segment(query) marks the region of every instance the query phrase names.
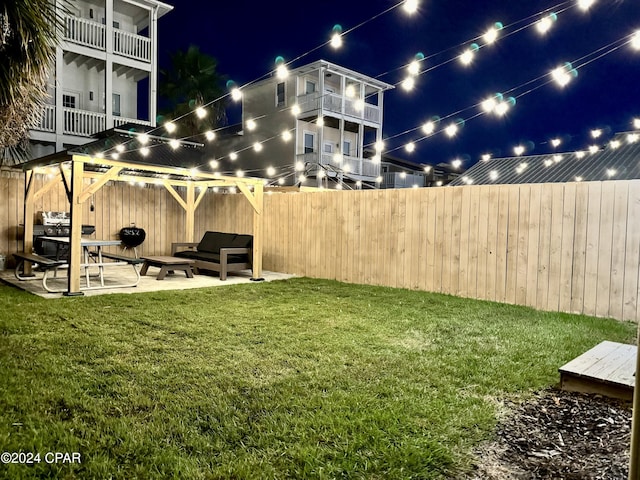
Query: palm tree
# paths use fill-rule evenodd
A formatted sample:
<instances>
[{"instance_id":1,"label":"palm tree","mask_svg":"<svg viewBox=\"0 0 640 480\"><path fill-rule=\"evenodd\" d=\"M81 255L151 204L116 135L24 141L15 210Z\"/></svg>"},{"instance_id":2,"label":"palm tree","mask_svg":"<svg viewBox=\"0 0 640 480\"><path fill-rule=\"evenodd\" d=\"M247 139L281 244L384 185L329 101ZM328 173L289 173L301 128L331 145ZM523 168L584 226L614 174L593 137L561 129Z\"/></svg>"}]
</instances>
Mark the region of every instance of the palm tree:
<instances>
[{"instance_id":1,"label":"palm tree","mask_svg":"<svg viewBox=\"0 0 640 480\"><path fill-rule=\"evenodd\" d=\"M191 137L196 136L208 130L225 125L227 121L225 107L227 103L223 100L218 100L226 94L223 85L225 78L216 72L217 60L212 56L202 53L197 46L192 45L185 51L177 51L171 55L171 69L160 69L159 96L166 107L161 110L162 116L175 120L179 130L178 135L185 137ZM200 106L205 107L206 116L201 118L197 115L191 113ZM162 117L157 123L163 123Z\"/></svg>"},{"instance_id":2,"label":"palm tree","mask_svg":"<svg viewBox=\"0 0 640 480\"><path fill-rule=\"evenodd\" d=\"M63 27L62 14L65 10L66 0L61 6L60 10L56 9L56 2L49 0L0 0L0 165L15 163L25 159L28 153L28 128L40 114L46 95L46 80Z\"/></svg>"}]
</instances>

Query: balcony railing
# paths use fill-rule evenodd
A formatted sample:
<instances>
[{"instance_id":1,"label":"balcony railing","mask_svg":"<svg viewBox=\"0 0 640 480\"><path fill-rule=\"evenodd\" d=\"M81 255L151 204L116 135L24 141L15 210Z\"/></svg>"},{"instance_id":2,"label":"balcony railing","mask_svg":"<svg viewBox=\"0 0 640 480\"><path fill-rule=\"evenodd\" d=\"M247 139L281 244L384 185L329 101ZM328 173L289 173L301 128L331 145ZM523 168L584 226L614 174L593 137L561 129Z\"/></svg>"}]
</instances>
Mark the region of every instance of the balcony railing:
<instances>
[{"instance_id":1,"label":"balcony railing","mask_svg":"<svg viewBox=\"0 0 640 480\"><path fill-rule=\"evenodd\" d=\"M64 123L63 132L64 134L80 136L90 136L106 129L106 115L104 114L76 109L70 108L63 108L63 113Z\"/></svg>"},{"instance_id":2,"label":"balcony railing","mask_svg":"<svg viewBox=\"0 0 640 480\"><path fill-rule=\"evenodd\" d=\"M46 132L55 132L55 106L51 105L46 105L43 110L42 114L39 120L33 127L33 129Z\"/></svg>"},{"instance_id":3,"label":"balcony railing","mask_svg":"<svg viewBox=\"0 0 640 480\"><path fill-rule=\"evenodd\" d=\"M106 28L103 24L89 20L72 16L65 15L65 29L64 36L65 40L81 45L103 51L106 49ZM147 37L123 31L124 30L114 29L113 36L113 50L115 54L124 56L145 62L151 62L151 40Z\"/></svg>"},{"instance_id":4,"label":"balcony railing","mask_svg":"<svg viewBox=\"0 0 640 480\"><path fill-rule=\"evenodd\" d=\"M88 137L112 127L106 125L106 115L102 113L81 110L70 108L63 108L63 134ZM46 105L41 116L32 129L45 132L56 133L56 109L54 105ZM132 123L143 125L151 125L151 121L124 117L114 117L113 126L118 127L125 124Z\"/></svg>"},{"instance_id":5,"label":"balcony railing","mask_svg":"<svg viewBox=\"0 0 640 480\"><path fill-rule=\"evenodd\" d=\"M414 186L421 187L425 187L425 175L419 174L403 174L400 172L388 172L383 174L383 188L409 188Z\"/></svg>"},{"instance_id":6,"label":"balcony railing","mask_svg":"<svg viewBox=\"0 0 640 480\"><path fill-rule=\"evenodd\" d=\"M64 38L69 41L86 46L101 50L105 50L105 26L99 23L81 18L65 15L65 27Z\"/></svg>"},{"instance_id":7,"label":"balcony railing","mask_svg":"<svg viewBox=\"0 0 640 480\"><path fill-rule=\"evenodd\" d=\"M297 155L297 160L302 162L311 164L318 163L323 166L327 167L331 171L341 171L347 174L351 174L375 178L379 175L380 169L380 164L376 163L369 159L365 159L351 156L342 156L338 158L332 154L326 153L320 155L316 152Z\"/></svg>"},{"instance_id":8,"label":"balcony railing","mask_svg":"<svg viewBox=\"0 0 640 480\"><path fill-rule=\"evenodd\" d=\"M327 92L323 95L317 92L312 93L299 96L297 100L302 113L307 113L316 111L321 109L326 112L341 114L358 119L363 119L370 122L377 123L381 122L380 108L376 105L366 103L362 104L356 100L351 98L345 98L341 95Z\"/></svg>"},{"instance_id":9,"label":"balcony railing","mask_svg":"<svg viewBox=\"0 0 640 480\"><path fill-rule=\"evenodd\" d=\"M115 53L132 58L146 62L149 62L151 58L151 43L149 38L119 30L114 30L114 41L113 48Z\"/></svg>"}]
</instances>

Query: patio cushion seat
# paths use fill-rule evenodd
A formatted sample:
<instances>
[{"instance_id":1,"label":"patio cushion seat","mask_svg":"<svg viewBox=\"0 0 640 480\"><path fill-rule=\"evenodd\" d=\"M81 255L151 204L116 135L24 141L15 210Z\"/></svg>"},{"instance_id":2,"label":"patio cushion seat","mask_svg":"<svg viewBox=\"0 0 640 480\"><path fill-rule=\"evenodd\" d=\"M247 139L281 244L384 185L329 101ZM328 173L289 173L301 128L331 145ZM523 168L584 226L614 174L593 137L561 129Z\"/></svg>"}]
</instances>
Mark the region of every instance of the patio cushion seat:
<instances>
[{"instance_id":1,"label":"patio cushion seat","mask_svg":"<svg viewBox=\"0 0 640 480\"><path fill-rule=\"evenodd\" d=\"M194 271L198 272L199 269L216 271L220 273L220 279L225 281L227 272L247 269L252 267L251 257L253 245L253 235L206 231L199 243L172 243L172 256L195 260ZM187 247L190 249L177 251L181 247Z\"/></svg>"}]
</instances>

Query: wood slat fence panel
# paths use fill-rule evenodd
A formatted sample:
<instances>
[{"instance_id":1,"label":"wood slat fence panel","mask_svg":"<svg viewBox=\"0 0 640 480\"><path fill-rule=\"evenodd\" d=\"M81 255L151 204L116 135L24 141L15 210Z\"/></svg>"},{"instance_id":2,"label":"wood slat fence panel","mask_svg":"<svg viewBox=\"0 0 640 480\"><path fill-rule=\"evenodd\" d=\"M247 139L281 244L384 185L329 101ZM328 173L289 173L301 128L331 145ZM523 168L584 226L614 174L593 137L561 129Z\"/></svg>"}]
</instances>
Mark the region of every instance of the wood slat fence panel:
<instances>
[{"instance_id":1,"label":"wood slat fence panel","mask_svg":"<svg viewBox=\"0 0 640 480\"><path fill-rule=\"evenodd\" d=\"M538 309L573 312L636 321L640 318L640 221L640 180L580 183L449 187L423 189L307 192L265 195L263 267L267 270L359 283L403 287L531 306ZM82 223L96 225L96 238L117 238L119 229L134 223L147 231L147 240L139 249L140 254L169 254L171 243L185 240L185 212L162 186L108 183L85 204ZM207 229L248 234L253 232L253 209L242 195L208 193L196 211L195 237L198 241ZM22 248L19 233L23 219L24 175L14 169L1 169L0 174L0 253L8 256ZM38 199L36 210L69 210L64 188L59 184ZM37 174L35 181L38 188L46 183L47 177Z\"/></svg>"}]
</instances>

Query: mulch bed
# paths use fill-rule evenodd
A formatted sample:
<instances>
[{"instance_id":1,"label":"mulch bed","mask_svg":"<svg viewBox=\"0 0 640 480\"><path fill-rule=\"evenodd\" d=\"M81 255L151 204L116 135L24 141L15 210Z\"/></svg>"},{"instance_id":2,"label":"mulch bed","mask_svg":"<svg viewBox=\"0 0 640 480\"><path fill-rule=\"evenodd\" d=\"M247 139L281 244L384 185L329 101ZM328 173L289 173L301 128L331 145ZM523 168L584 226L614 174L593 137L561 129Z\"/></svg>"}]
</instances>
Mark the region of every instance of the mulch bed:
<instances>
[{"instance_id":1,"label":"mulch bed","mask_svg":"<svg viewBox=\"0 0 640 480\"><path fill-rule=\"evenodd\" d=\"M499 480L564 479L622 480L627 478L628 470L632 412L630 403L599 396L550 389L541 392L531 399L521 404L507 404L508 414L499 422L496 440L477 451L473 472L464 478L475 480Z\"/></svg>"}]
</instances>

